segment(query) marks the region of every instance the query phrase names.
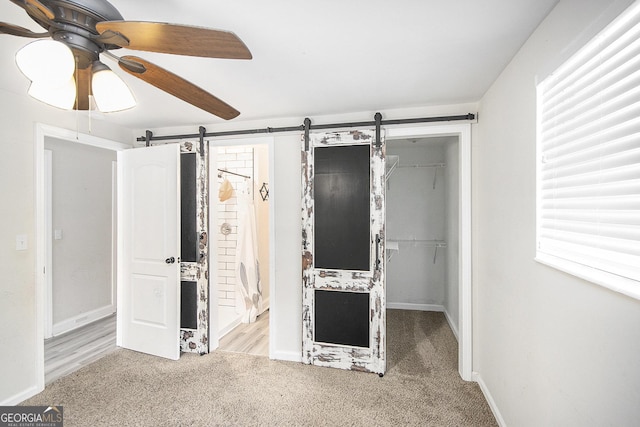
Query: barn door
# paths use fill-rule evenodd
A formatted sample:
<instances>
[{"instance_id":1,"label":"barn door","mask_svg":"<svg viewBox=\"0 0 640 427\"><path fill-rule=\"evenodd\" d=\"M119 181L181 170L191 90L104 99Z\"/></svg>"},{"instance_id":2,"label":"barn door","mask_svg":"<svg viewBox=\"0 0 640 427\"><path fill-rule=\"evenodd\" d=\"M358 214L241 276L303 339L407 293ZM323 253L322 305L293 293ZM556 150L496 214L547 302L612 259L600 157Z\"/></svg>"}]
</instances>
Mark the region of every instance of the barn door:
<instances>
[{"instance_id":1,"label":"barn door","mask_svg":"<svg viewBox=\"0 0 640 427\"><path fill-rule=\"evenodd\" d=\"M385 370L386 348L384 268L385 168L385 147L382 140L376 142L375 131L355 131L335 133L310 134L302 153L303 189L303 246L302 250L303 278L303 363L383 374Z\"/></svg>"}]
</instances>

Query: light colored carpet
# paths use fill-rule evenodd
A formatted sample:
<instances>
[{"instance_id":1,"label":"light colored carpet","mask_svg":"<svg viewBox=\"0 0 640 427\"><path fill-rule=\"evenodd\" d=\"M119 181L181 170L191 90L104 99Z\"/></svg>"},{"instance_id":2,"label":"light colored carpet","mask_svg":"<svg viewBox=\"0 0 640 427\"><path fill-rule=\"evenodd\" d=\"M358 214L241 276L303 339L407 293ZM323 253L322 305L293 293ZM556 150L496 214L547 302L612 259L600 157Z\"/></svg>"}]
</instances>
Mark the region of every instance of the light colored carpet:
<instances>
[{"instance_id":1,"label":"light colored carpet","mask_svg":"<svg viewBox=\"0 0 640 427\"><path fill-rule=\"evenodd\" d=\"M43 392L26 401L22 405L64 405L64 426L211 426L220 425L301 426L305 425L352 426L364 425L371 426L496 426L495 420L477 384L462 381L457 372L457 343L442 313L388 310L388 372L382 379L376 375L309 366L291 362L271 361L264 357L218 352L203 356L184 353L179 361L170 361L126 350L119 349L90 365L47 386Z\"/></svg>"}]
</instances>

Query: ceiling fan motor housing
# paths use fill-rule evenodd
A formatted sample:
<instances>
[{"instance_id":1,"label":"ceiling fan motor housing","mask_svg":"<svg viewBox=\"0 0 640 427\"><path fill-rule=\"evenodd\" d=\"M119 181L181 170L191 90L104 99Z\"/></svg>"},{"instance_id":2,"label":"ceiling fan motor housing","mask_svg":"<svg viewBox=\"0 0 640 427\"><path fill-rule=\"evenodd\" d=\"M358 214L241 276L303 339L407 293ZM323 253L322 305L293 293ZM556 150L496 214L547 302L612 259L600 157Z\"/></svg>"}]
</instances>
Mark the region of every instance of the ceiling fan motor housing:
<instances>
[{"instance_id":1,"label":"ceiling fan motor housing","mask_svg":"<svg viewBox=\"0 0 640 427\"><path fill-rule=\"evenodd\" d=\"M119 46L103 44L95 40L99 34L96 28L96 23L104 21L123 20L122 16L115 7L105 0L41 0L55 15L54 23L44 21L36 16L30 16L48 30L53 39L64 43L70 47L74 53L79 68L83 69L88 67L95 61L99 59L99 54L105 50L119 48Z\"/></svg>"}]
</instances>

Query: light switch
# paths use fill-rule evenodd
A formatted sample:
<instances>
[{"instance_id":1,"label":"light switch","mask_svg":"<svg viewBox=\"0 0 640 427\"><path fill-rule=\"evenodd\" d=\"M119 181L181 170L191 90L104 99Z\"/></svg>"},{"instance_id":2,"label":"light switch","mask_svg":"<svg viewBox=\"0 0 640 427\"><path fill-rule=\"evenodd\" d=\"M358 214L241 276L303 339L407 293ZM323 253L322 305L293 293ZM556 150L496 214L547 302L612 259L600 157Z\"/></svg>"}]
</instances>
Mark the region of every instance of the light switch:
<instances>
[{"instance_id":1,"label":"light switch","mask_svg":"<svg viewBox=\"0 0 640 427\"><path fill-rule=\"evenodd\" d=\"M26 234L16 235L16 250L20 251L25 250L27 250L28 245L27 244L27 236Z\"/></svg>"},{"instance_id":2,"label":"light switch","mask_svg":"<svg viewBox=\"0 0 640 427\"><path fill-rule=\"evenodd\" d=\"M54 240L61 240L62 238L62 230L60 229L55 229L54 232Z\"/></svg>"}]
</instances>

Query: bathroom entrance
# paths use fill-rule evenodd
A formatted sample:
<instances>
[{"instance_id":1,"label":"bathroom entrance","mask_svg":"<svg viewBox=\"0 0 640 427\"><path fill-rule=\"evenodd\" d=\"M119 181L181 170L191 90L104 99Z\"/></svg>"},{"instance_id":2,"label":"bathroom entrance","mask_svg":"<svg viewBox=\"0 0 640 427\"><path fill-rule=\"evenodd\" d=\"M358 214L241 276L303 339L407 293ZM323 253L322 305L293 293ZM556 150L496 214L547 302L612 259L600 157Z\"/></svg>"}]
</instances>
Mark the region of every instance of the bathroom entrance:
<instances>
[{"instance_id":1,"label":"bathroom entrance","mask_svg":"<svg viewBox=\"0 0 640 427\"><path fill-rule=\"evenodd\" d=\"M263 141L272 138L260 138L229 141L210 141L211 166L211 184L210 188L212 268L211 277L211 344L218 343L218 350L252 354L263 356L269 356L270 258L270 226L271 216L269 178L269 146Z\"/></svg>"}]
</instances>

